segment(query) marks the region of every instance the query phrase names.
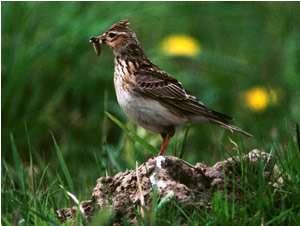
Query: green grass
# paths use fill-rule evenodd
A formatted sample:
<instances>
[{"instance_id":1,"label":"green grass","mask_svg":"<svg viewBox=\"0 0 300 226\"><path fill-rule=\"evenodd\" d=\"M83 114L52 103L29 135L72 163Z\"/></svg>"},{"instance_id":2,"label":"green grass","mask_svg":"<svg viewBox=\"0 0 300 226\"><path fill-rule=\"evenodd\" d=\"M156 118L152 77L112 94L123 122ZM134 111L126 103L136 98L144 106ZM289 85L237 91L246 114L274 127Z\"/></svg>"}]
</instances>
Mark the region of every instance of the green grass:
<instances>
[{"instance_id":1,"label":"green grass","mask_svg":"<svg viewBox=\"0 0 300 226\"><path fill-rule=\"evenodd\" d=\"M68 3L4 2L1 6L2 28L1 97L2 131L1 136L2 166L2 219L2 225L58 225L54 210L62 207L76 205L67 192L74 194L78 200L88 199L98 177L108 174L112 175L122 170L135 168L136 162L141 163L157 152L161 139L159 135L150 134L126 120L116 101L113 85L113 60L111 50L104 48L101 57L97 57L88 42L89 37L102 32L119 19L129 18L148 56L157 64L180 80L186 88L212 108L233 116L237 125L255 135L253 139L246 139L210 125L189 125L178 129L167 153L183 157L188 162L195 163L200 161L210 164L233 155L241 154L257 148L270 152L276 156L276 162L289 178L284 188L274 194L267 187L263 178L245 174L243 182L245 197L240 203L232 203L226 199L226 194L215 194L211 210L196 209L190 210L182 209L175 201L165 204L155 199L146 219L139 218L143 225L178 225L182 222L194 225L299 225L299 153L295 141L295 124L300 118L300 61L300 25L300 3L195 3L113 2ZM192 36L200 42L203 51L195 57L165 56L159 46L163 39L171 34L184 34ZM278 90L278 102L259 112L251 111L240 96L243 92L257 85ZM109 209L101 211L95 218L94 225L108 223L113 212ZM78 216L82 224L85 220Z\"/></svg>"},{"instance_id":2,"label":"green grass","mask_svg":"<svg viewBox=\"0 0 300 226\"><path fill-rule=\"evenodd\" d=\"M140 225L181 225L185 223L189 225L297 225L300 221L300 167L300 152L296 143L291 138L286 145L274 144L272 150L275 161L281 171L284 182L283 186L276 189L271 188L263 174L264 165L254 170L246 164L242 164L240 169L241 175L240 187L241 199L237 201L228 197L233 197L227 191L215 193L211 202L211 208L184 208L174 200L166 198L160 199L153 189L152 202L149 208L145 210L145 217L141 216L140 209L136 209ZM59 168L55 169L47 167L40 171L38 160L33 157L27 166L22 162L18 153L19 151L12 135L11 136L11 143L13 151L13 165L3 161L2 166L2 225L9 225L14 224L21 225L59 225L54 212L56 208L77 205L69 192L74 193L73 181L76 176L76 172L70 172L60 149L54 138L54 147L56 151ZM92 225L108 225L114 215L113 210L105 209L98 212L92 220ZM88 199L91 192L90 185L85 184L86 188L80 195L73 194L80 200ZM111 164L112 171L120 170L117 164ZM86 221L79 215L77 221L81 225ZM124 225L131 225L126 220L124 218ZM249 150L240 150L241 155ZM99 164L95 159L91 164ZM140 142L138 138L135 142ZM144 148L149 147L145 144Z\"/></svg>"}]
</instances>

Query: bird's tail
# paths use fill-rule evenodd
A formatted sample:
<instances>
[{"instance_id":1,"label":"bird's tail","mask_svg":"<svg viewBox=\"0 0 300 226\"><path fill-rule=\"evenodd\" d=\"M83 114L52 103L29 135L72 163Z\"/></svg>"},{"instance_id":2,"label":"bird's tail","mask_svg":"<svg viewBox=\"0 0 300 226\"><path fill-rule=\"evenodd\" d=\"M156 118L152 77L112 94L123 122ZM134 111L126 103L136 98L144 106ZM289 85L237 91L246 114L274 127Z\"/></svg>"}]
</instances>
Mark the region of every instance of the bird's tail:
<instances>
[{"instance_id":1,"label":"bird's tail","mask_svg":"<svg viewBox=\"0 0 300 226\"><path fill-rule=\"evenodd\" d=\"M222 127L231 131L232 132L237 132L249 137L253 137L253 135L245 131L238 127L231 124L227 121L223 121L222 119L222 121L217 119L209 119L209 121Z\"/></svg>"},{"instance_id":2,"label":"bird's tail","mask_svg":"<svg viewBox=\"0 0 300 226\"><path fill-rule=\"evenodd\" d=\"M207 116L209 122L210 122L217 125L229 130L232 132L237 132L249 137L253 137L253 135L247 132L236 126L231 124L232 119L231 117L225 114L212 110L211 110Z\"/></svg>"},{"instance_id":3,"label":"bird's tail","mask_svg":"<svg viewBox=\"0 0 300 226\"><path fill-rule=\"evenodd\" d=\"M196 112L191 119L191 121L198 122L203 122L207 121L222 127L231 131L232 132L238 132L246 136L250 137L254 136L253 135L247 132L236 126L232 125L231 121L233 121L231 117L225 114L209 109L207 107L200 103L194 104L196 103L192 102L189 104L192 105L194 112L192 113Z\"/></svg>"}]
</instances>

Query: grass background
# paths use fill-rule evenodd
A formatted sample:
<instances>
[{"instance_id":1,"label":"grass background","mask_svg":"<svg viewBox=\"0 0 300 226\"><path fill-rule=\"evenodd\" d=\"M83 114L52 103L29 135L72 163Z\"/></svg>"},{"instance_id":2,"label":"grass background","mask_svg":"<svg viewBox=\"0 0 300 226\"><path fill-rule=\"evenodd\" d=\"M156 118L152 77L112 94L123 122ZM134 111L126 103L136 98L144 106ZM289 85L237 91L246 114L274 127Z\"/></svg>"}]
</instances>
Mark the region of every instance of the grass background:
<instances>
[{"instance_id":1,"label":"grass background","mask_svg":"<svg viewBox=\"0 0 300 226\"><path fill-rule=\"evenodd\" d=\"M263 196L268 188L258 183L263 188L257 197L247 201L237 208L236 204L229 203L230 211L223 206L224 197L216 195L216 207L212 212L191 214L190 225L201 225L236 224L255 225L263 223L296 225L299 221L300 194L296 188L299 184L299 156L295 140L295 124L300 117L300 5L296 3L161 3L139 2L47 3L6 3L1 3L2 17L1 43L2 47L1 78L2 148L2 223L8 225L40 225L57 224L53 210L60 207L73 205L60 185L73 193L81 200L88 199L97 177L134 167L136 161L142 162L154 154L149 144L158 149L160 142L159 135L150 134L128 122L117 104L113 88L113 57L110 49L105 48L100 58L96 56L88 41L91 36L105 31L112 23L125 18L129 19L148 56L158 65L182 81L185 87L214 109L234 116L236 124L255 135L254 139L246 139L210 125L188 126L179 129L169 148L169 154L178 154L184 144L184 159L193 163L200 161L210 164L235 153L229 137L239 144L242 153L257 148L278 153L280 166L291 176L292 181L280 197L281 205L275 205L273 196ZM173 34L184 34L192 36L200 42L202 49L201 53L193 58L163 55L160 44L164 38ZM267 107L263 112L255 112L246 107L240 94L257 85L281 91L277 104ZM166 213L166 223L176 225L176 212ZM104 219L109 212L102 213L100 221ZM153 221L163 218L155 216ZM112 113L109 118L105 111ZM249 217L255 219L249 223Z\"/></svg>"}]
</instances>

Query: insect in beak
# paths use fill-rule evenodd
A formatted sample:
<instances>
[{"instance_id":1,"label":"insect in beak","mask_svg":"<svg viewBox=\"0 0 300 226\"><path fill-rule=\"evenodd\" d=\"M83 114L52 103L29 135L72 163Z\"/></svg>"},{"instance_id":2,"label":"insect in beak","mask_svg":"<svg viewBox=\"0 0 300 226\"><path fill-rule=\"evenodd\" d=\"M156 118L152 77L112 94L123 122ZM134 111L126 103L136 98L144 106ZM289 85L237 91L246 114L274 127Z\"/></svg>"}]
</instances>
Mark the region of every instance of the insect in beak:
<instances>
[{"instance_id":1,"label":"insect in beak","mask_svg":"<svg viewBox=\"0 0 300 226\"><path fill-rule=\"evenodd\" d=\"M94 49L97 56L99 56L101 52L101 48L102 40L100 38L96 37L91 37L89 41L93 46Z\"/></svg>"}]
</instances>

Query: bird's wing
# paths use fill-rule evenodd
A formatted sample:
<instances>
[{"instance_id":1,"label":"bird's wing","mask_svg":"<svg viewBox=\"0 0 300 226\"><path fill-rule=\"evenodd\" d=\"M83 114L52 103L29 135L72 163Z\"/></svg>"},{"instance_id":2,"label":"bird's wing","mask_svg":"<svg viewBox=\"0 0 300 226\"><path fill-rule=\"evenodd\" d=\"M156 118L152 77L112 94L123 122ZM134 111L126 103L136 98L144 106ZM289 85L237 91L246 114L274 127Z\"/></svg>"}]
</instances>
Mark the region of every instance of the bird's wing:
<instances>
[{"instance_id":1,"label":"bird's wing","mask_svg":"<svg viewBox=\"0 0 300 226\"><path fill-rule=\"evenodd\" d=\"M209 109L194 96L190 95L183 87L182 84L175 79L169 76L166 72L159 70L140 70L136 76L136 85L135 89L139 92L160 102L171 107L179 113L188 116L205 116L208 120L211 119L220 120L225 123L229 122L231 119L231 117L225 115Z\"/></svg>"}]
</instances>

